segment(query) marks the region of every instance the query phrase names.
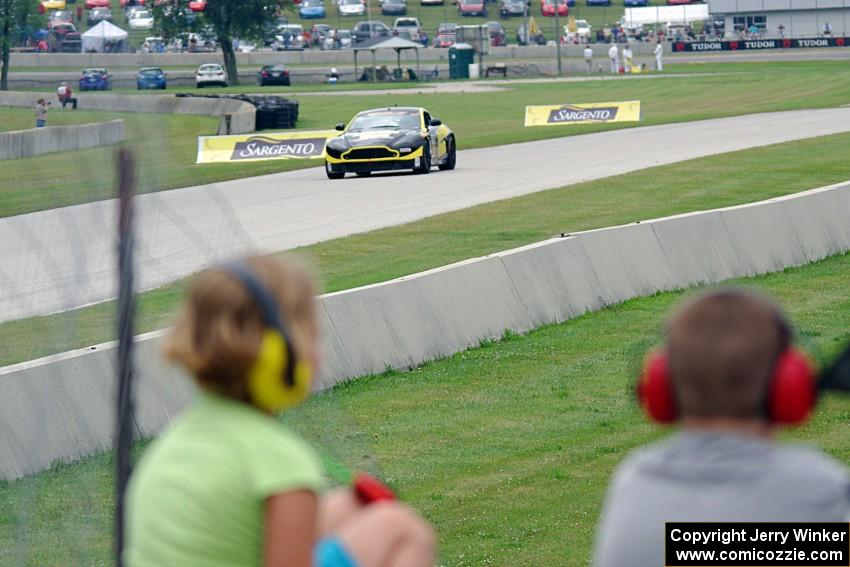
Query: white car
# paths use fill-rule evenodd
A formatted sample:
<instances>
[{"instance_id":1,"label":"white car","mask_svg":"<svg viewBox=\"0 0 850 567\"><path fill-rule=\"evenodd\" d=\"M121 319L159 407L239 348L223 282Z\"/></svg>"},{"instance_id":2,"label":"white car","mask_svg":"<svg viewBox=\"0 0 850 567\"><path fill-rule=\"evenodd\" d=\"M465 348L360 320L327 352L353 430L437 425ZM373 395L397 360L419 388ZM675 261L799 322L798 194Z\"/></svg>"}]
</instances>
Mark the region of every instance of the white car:
<instances>
[{"instance_id":1,"label":"white car","mask_svg":"<svg viewBox=\"0 0 850 567\"><path fill-rule=\"evenodd\" d=\"M366 12L366 6L359 0L341 0L338 8L340 16L364 16Z\"/></svg>"},{"instance_id":2,"label":"white car","mask_svg":"<svg viewBox=\"0 0 850 567\"><path fill-rule=\"evenodd\" d=\"M128 22L128 27L131 29L152 29L154 24L154 19L152 13L145 10L134 12Z\"/></svg>"},{"instance_id":3,"label":"white car","mask_svg":"<svg viewBox=\"0 0 850 567\"><path fill-rule=\"evenodd\" d=\"M400 17L395 19L393 29L397 35L401 36L409 34L410 39L414 41L419 41L421 34L421 26L418 18L412 17Z\"/></svg>"},{"instance_id":4,"label":"white car","mask_svg":"<svg viewBox=\"0 0 850 567\"><path fill-rule=\"evenodd\" d=\"M587 20L581 19L577 19L575 22L575 31L573 32L569 31L569 25L564 25L564 35L567 42L589 41L592 29Z\"/></svg>"},{"instance_id":5,"label":"white car","mask_svg":"<svg viewBox=\"0 0 850 567\"><path fill-rule=\"evenodd\" d=\"M196 88L199 88L211 85L228 86L228 80L224 68L219 64L203 64L198 69L196 76Z\"/></svg>"}]
</instances>

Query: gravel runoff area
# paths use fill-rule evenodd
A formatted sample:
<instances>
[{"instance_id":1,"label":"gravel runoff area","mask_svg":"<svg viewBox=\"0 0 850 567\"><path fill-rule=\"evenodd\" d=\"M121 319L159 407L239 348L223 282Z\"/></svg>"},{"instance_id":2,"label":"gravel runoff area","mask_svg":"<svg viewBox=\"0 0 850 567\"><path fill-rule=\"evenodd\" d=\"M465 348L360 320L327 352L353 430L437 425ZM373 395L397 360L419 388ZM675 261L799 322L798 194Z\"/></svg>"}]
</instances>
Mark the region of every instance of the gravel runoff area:
<instances>
[{"instance_id":1,"label":"gravel runoff area","mask_svg":"<svg viewBox=\"0 0 850 567\"><path fill-rule=\"evenodd\" d=\"M144 195L136 199L138 235L137 284L140 290L150 289L197 272L213 262L249 251L273 252L399 224L484 203L695 158L749 148L850 131L850 108L773 113L628 129L464 151L458 154L458 170L427 175L386 175L330 181L320 167ZM103 201L0 219L0 289L0 322L75 308L114 297L115 202Z\"/></svg>"}]
</instances>

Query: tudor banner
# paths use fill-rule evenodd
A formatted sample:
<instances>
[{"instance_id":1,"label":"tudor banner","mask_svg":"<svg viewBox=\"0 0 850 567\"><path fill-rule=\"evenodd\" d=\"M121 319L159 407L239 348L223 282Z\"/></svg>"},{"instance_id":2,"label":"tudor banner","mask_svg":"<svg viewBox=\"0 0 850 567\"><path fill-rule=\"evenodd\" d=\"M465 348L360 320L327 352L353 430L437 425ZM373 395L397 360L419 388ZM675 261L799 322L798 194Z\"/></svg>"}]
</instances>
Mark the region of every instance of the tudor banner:
<instances>
[{"instance_id":1,"label":"tudor banner","mask_svg":"<svg viewBox=\"0 0 850 567\"><path fill-rule=\"evenodd\" d=\"M525 122L525 127L540 126L550 126L576 124L585 124L640 121L641 117L640 101L628 101L626 102L592 103L570 104L526 107Z\"/></svg>"},{"instance_id":2,"label":"tudor banner","mask_svg":"<svg viewBox=\"0 0 850 567\"><path fill-rule=\"evenodd\" d=\"M339 134L333 130L303 131L258 133L238 135L198 137L198 152L196 164L282 159L324 158L325 141Z\"/></svg>"}]
</instances>

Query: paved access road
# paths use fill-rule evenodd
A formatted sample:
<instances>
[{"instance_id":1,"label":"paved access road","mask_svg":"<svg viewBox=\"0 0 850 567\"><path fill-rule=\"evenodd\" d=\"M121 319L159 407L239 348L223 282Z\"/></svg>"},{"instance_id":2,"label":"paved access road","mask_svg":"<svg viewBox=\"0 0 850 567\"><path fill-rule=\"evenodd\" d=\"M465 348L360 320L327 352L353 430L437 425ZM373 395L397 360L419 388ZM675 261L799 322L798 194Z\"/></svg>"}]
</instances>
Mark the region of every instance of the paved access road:
<instances>
[{"instance_id":1,"label":"paved access road","mask_svg":"<svg viewBox=\"0 0 850 567\"><path fill-rule=\"evenodd\" d=\"M144 195L136 200L138 234L137 285L148 290L194 273L216 261L248 251L272 252L404 223L488 202L703 156L841 132L850 131L850 108L747 115L742 117L628 129L460 152L457 170L426 175L391 175L330 181L320 168L316 168ZM0 219L0 321L65 310L108 299L115 295L115 202L105 201Z\"/></svg>"}]
</instances>

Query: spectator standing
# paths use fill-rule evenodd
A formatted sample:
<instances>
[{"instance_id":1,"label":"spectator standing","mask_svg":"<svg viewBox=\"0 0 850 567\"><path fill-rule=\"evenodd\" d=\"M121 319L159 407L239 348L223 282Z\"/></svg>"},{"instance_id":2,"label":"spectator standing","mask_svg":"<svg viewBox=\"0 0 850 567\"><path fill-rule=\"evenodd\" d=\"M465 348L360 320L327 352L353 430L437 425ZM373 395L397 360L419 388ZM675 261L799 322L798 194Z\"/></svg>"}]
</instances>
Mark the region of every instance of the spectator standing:
<instances>
[{"instance_id":1,"label":"spectator standing","mask_svg":"<svg viewBox=\"0 0 850 567\"><path fill-rule=\"evenodd\" d=\"M633 62L633 54L630 47L627 43L622 50L623 66L625 73L627 74L632 72Z\"/></svg>"},{"instance_id":2,"label":"spectator standing","mask_svg":"<svg viewBox=\"0 0 850 567\"><path fill-rule=\"evenodd\" d=\"M57 96L62 106L63 111L65 109L66 105L70 104L72 105L72 109L77 110L77 99L73 96L73 92L70 86L68 86L67 82L62 82L57 91Z\"/></svg>"},{"instance_id":3,"label":"spectator standing","mask_svg":"<svg viewBox=\"0 0 850 567\"><path fill-rule=\"evenodd\" d=\"M319 364L319 325L313 280L306 270L270 257L255 257L201 273L191 287L182 312L165 345L166 356L193 374L200 391L194 403L149 447L131 478L127 493L125 565L129 567L159 565L364 567L432 567L434 558L434 537L431 528L408 507L385 499L369 505L362 494L387 495L375 481L357 484L370 490L341 489L322 496L325 484L321 461L312 448L278 420L276 414L309 396L312 377Z\"/></svg>"},{"instance_id":4,"label":"spectator standing","mask_svg":"<svg viewBox=\"0 0 850 567\"><path fill-rule=\"evenodd\" d=\"M37 46L37 51L40 52L45 53L49 51L48 41L47 43L46 39L43 38L38 41Z\"/></svg>"},{"instance_id":5,"label":"spectator standing","mask_svg":"<svg viewBox=\"0 0 850 567\"><path fill-rule=\"evenodd\" d=\"M608 51L609 58L611 67L611 74L619 74L619 52L616 43L611 45Z\"/></svg>"},{"instance_id":6,"label":"spectator standing","mask_svg":"<svg viewBox=\"0 0 850 567\"><path fill-rule=\"evenodd\" d=\"M659 40L656 44L654 51L656 67L656 71L663 71L663 45Z\"/></svg>"},{"instance_id":7,"label":"spectator standing","mask_svg":"<svg viewBox=\"0 0 850 567\"><path fill-rule=\"evenodd\" d=\"M850 505L850 475L843 465L812 448L778 444L773 437L779 425L801 423L814 403L815 378L803 354L791 347L791 330L778 308L760 296L736 290L725 290L701 295L679 307L667 325L664 350L649 357L639 391L643 406L656 421L678 420L680 430L659 443L633 452L618 468L610 484L596 541L595 566L604 567L665 565L664 523L670 522L846 522Z\"/></svg>"},{"instance_id":8,"label":"spectator standing","mask_svg":"<svg viewBox=\"0 0 850 567\"><path fill-rule=\"evenodd\" d=\"M38 99L34 112L36 124L36 128L41 128L46 127L49 102L46 102L44 98Z\"/></svg>"},{"instance_id":9,"label":"spectator standing","mask_svg":"<svg viewBox=\"0 0 850 567\"><path fill-rule=\"evenodd\" d=\"M781 38L785 38L785 31L786 29L783 23L778 26L778 31L780 39Z\"/></svg>"},{"instance_id":10,"label":"spectator standing","mask_svg":"<svg viewBox=\"0 0 850 567\"><path fill-rule=\"evenodd\" d=\"M587 70L588 74L591 74L593 70L593 59L594 53L592 47L588 44L583 51L584 59L587 66Z\"/></svg>"},{"instance_id":11,"label":"spectator standing","mask_svg":"<svg viewBox=\"0 0 850 567\"><path fill-rule=\"evenodd\" d=\"M831 37L832 33L832 28L830 23L829 22L825 22L823 26L823 35L826 37Z\"/></svg>"}]
</instances>

